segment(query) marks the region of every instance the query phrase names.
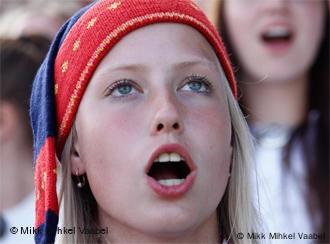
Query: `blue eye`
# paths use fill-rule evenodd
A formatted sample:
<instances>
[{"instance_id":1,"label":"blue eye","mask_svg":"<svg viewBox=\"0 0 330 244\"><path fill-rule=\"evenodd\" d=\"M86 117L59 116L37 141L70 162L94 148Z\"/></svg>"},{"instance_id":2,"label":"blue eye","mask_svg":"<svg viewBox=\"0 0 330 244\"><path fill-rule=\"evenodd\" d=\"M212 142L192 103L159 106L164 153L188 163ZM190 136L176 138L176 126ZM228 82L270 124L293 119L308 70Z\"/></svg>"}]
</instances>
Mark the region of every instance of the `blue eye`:
<instances>
[{"instance_id":1,"label":"blue eye","mask_svg":"<svg viewBox=\"0 0 330 244\"><path fill-rule=\"evenodd\" d=\"M198 93L209 93L211 89L211 85L207 78L202 76L197 75L193 75L185 79L188 81L182 86L181 90L186 91L190 91Z\"/></svg>"},{"instance_id":2,"label":"blue eye","mask_svg":"<svg viewBox=\"0 0 330 244\"><path fill-rule=\"evenodd\" d=\"M200 92L202 90L206 90L202 83L202 82L197 81L194 81L190 82L187 84L192 91Z\"/></svg>"},{"instance_id":3,"label":"blue eye","mask_svg":"<svg viewBox=\"0 0 330 244\"><path fill-rule=\"evenodd\" d=\"M105 95L116 97L122 97L129 96L139 91L136 89L132 83L134 83L130 80L124 79L125 80L121 80L117 81L110 86L107 90L107 94Z\"/></svg>"},{"instance_id":4,"label":"blue eye","mask_svg":"<svg viewBox=\"0 0 330 244\"><path fill-rule=\"evenodd\" d=\"M130 93L133 89L134 88L130 85L124 84L126 85L120 85L117 89L119 94L120 93L122 95L126 95Z\"/></svg>"}]
</instances>

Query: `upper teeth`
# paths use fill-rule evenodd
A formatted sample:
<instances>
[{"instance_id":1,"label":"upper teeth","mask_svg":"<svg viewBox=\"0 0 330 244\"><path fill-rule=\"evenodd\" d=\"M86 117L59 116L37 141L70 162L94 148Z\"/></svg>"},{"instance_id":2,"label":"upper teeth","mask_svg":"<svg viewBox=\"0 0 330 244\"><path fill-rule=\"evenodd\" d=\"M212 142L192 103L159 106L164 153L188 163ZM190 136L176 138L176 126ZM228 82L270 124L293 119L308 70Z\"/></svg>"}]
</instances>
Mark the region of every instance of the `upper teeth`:
<instances>
[{"instance_id":1,"label":"upper teeth","mask_svg":"<svg viewBox=\"0 0 330 244\"><path fill-rule=\"evenodd\" d=\"M273 28L269 30L265 33L266 36L271 38L272 37L280 37L284 36L285 37L290 35L290 31L286 28L280 27L275 27L277 28Z\"/></svg>"},{"instance_id":2,"label":"upper teeth","mask_svg":"<svg viewBox=\"0 0 330 244\"><path fill-rule=\"evenodd\" d=\"M153 161L155 162L179 162L184 159L177 153L173 152L171 153L163 153L159 155L160 156Z\"/></svg>"}]
</instances>

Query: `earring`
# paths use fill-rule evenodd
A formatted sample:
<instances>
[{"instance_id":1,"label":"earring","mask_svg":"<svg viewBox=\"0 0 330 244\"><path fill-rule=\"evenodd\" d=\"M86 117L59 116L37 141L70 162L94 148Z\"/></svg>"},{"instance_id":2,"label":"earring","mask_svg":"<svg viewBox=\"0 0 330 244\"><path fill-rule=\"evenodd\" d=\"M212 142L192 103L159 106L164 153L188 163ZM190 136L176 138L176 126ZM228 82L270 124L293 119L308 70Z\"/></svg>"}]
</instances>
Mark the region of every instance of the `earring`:
<instances>
[{"instance_id":1,"label":"earring","mask_svg":"<svg viewBox=\"0 0 330 244\"><path fill-rule=\"evenodd\" d=\"M85 177L84 175L80 176L79 174L79 170L77 167L75 174L76 172L77 182L78 180L77 187L79 188L83 188L85 185ZM82 181L79 180L82 179Z\"/></svg>"}]
</instances>

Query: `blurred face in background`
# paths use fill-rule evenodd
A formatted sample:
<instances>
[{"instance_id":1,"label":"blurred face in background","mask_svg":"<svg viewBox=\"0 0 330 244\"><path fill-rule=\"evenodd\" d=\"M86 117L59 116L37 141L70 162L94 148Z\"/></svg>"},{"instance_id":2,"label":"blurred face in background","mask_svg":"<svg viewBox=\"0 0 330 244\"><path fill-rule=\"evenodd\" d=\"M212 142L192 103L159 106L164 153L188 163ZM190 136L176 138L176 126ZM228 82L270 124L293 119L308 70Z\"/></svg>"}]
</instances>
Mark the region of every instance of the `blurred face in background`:
<instances>
[{"instance_id":1,"label":"blurred face in background","mask_svg":"<svg viewBox=\"0 0 330 244\"><path fill-rule=\"evenodd\" d=\"M317 53L322 38L326 8L325 2L322 0L232 0L224 2L223 6L224 16L229 37L238 59L244 76L253 81L257 81L265 78L273 82L280 82L298 79L307 75Z\"/></svg>"}]
</instances>

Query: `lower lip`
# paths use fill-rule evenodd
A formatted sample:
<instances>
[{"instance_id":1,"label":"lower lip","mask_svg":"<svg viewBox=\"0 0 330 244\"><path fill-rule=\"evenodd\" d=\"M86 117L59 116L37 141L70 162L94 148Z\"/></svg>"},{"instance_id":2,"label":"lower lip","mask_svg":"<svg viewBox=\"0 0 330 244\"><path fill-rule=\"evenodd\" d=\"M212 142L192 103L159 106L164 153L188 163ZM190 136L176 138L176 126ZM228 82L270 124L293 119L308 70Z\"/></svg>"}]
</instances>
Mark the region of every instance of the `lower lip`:
<instances>
[{"instance_id":1,"label":"lower lip","mask_svg":"<svg viewBox=\"0 0 330 244\"><path fill-rule=\"evenodd\" d=\"M165 186L159 183L158 181L151 177L147 175L147 181L149 185L159 196L169 198L179 197L185 194L191 188L196 177L196 171L192 171L186 178L182 184L170 186Z\"/></svg>"},{"instance_id":2,"label":"lower lip","mask_svg":"<svg viewBox=\"0 0 330 244\"><path fill-rule=\"evenodd\" d=\"M292 42L292 40L287 40L289 41L274 41L270 42L262 41L264 46L272 53L276 55L278 55L285 54L291 46Z\"/></svg>"}]
</instances>

